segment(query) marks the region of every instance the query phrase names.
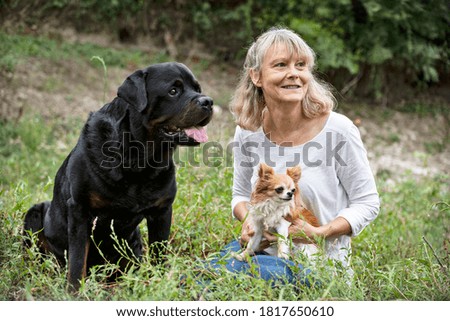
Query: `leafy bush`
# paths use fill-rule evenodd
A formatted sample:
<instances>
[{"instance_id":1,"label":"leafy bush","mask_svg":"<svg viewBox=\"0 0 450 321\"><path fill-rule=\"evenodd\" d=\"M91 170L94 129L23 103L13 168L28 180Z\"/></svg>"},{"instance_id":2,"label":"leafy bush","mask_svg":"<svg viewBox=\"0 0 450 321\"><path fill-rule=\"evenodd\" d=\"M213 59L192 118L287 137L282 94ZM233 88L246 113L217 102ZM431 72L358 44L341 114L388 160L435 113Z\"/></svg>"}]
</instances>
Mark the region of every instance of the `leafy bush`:
<instances>
[{"instance_id":1,"label":"leafy bush","mask_svg":"<svg viewBox=\"0 0 450 321\"><path fill-rule=\"evenodd\" d=\"M262 29L279 24L287 26L300 33L319 55L319 69L327 74L337 69L352 75L360 74L357 79L364 77L371 79L368 90L375 96L379 96L387 91L389 86L399 84L398 74L403 74L408 85L428 84L439 81L439 75L449 71L448 31L449 15L447 4L443 1L400 1L394 2L381 0L361 1L342 0L338 1L292 1L284 1L285 6L280 6L278 2L264 1L258 2L262 13L257 20L258 27Z\"/></svg>"}]
</instances>

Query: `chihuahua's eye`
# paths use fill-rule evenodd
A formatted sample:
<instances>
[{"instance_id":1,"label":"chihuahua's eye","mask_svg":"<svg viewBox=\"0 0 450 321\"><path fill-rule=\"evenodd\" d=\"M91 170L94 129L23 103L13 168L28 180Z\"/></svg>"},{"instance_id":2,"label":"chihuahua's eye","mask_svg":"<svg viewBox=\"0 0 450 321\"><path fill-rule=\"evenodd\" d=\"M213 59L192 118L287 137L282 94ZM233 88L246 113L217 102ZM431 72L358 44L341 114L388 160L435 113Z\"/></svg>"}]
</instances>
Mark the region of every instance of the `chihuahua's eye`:
<instances>
[{"instance_id":1,"label":"chihuahua's eye","mask_svg":"<svg viewBox=\"0 0 450 321\"><path fill-rule=\"evenodd\" d=\"M295 193L296 189L294 188L290 191L293 193Z\"/></svg>"},{"instance_id":2,"label":"chihuahua's eye","mask_svg":"<svg viewBox=\"0 0 450 321\"><path fill-rule=\"evenodd\" d=\"M283 187L279 187L274 190L279 194L281 194L283 192L284 188Z\"/></svg>"},{"instance_id":3,"label":"chihuahua's eye","mask_svg":"<svg viewBox=\"0 0 450 321\"><path fill-rule=\"evenodd\" d=\"M174 96L178 94L178 89L176 88L172 88L171 90L170 88L169 94L170 96Z\"/></svg>"}]
</instances>

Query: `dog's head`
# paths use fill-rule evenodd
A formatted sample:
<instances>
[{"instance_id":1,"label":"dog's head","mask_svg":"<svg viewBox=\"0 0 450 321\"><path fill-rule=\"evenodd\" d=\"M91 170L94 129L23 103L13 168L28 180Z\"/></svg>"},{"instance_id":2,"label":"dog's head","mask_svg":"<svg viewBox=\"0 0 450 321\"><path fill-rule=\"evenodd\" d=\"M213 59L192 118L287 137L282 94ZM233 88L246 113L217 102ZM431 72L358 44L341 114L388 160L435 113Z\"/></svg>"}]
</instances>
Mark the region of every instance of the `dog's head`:
<instances>
[{"instance_id":1,"label":"dog's head","mask_svg":"<svg viewBox=\"0 0 450 321\"><path fill-rule=\"evenodd\" d=\"M259 169L258 177L252 197L257 201L261 201L270 199L276 203L282 203L294 201L294 197L298 192L298 185L297 185L301 175L301 170L299 166L288 168L285 175L276 173L273 168L261 162Z\"/></svg>"},{"instance_id":2,"label":"dog's head","mask_svg":"<svg viewBox=\"0 0 450 321\"><path fill-rule=\"evenodd\" d=\"M212 117L212 108L213 102L211 98L202 94L200 85L190 70L184 64L173 62L153 65L145 69L136 71L126 79L124 83L119 87L117 95L131 105L142 115L142 119L146 122L145 126L167 140L183 145L195 145L207 141L206 131L204 127L208 124Z\"/></svg>"}]
</instances>

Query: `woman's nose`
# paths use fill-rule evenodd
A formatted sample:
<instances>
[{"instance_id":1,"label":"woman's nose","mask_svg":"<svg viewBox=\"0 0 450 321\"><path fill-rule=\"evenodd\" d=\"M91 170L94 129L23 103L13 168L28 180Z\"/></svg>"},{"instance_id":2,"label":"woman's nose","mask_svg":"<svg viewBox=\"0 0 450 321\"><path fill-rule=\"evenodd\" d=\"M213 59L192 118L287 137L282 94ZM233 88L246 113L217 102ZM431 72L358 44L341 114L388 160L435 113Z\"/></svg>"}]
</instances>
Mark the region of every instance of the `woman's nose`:
<instances>
[{"instance_id":1,"label":"woman's nose","mask_svg":"<svg viewBox=\"0 0 450 321\"><path fill-rule=\"evenodd\" d=\"M289 66L288 73L288 78L298 78L300 74L298 69L295 64L293 64Z\"/></svg>"}]
</instances>

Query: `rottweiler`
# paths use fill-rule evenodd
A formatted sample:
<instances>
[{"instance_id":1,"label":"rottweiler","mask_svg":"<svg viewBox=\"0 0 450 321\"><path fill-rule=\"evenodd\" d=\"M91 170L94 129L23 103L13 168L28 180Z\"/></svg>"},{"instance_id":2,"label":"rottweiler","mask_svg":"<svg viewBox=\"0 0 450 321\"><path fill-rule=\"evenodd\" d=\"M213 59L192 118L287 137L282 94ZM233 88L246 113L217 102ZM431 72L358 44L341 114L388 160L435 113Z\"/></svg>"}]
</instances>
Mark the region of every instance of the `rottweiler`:
<instances>
[{"instance_id":1,"label":"rottweiler","mask_svg":"<svg viewBox=\"0 0 450 321\"><path fill-rule=\"evenodd\" d=\"M142 256L142 242L138 224L145 218L147 223L149 247L157 258L162 248L150 245L168 240L172 218L172 205L176 194L175 165L172 157L178 145L195 146L207 140L205 127L211 120L213 113L213 102L211 98L202 94L200 85L190 70L182 63L171 62L152 65L131 74L118 89L116 97L97 111L90 114L82 130L78 142L56 173L52 200L32 206L25 215L24 228L26 234L36 234L40 250L53 253L62 265L68 264L68 285L73 290L78 290L82 280L91 266L102 264L105 260L126 265L127 261L115 248L113 237L128 243L128 254L138 258Z\"/></svg>"}]
</instances>

